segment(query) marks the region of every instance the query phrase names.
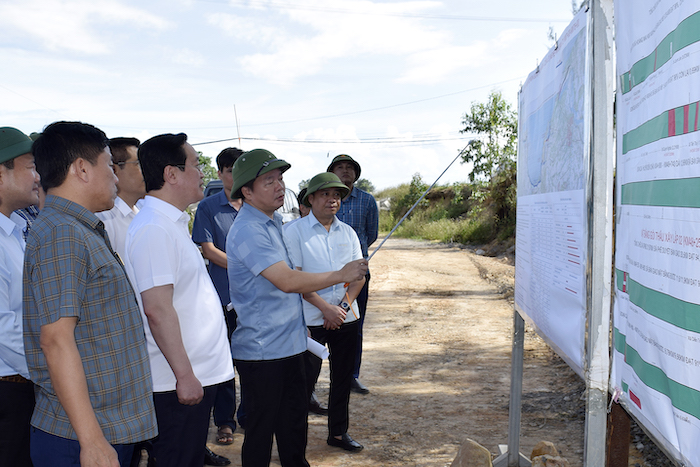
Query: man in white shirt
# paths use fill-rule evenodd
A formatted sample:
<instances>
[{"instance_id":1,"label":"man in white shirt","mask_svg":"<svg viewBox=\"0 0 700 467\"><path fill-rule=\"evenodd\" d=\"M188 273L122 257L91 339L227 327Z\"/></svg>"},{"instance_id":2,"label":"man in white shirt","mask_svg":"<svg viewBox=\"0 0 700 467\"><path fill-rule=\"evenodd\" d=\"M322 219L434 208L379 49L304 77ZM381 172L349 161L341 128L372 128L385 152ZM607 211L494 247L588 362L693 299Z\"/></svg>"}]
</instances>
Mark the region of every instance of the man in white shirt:
<instances>
[{"instance_id":1,"label":"man in white shirt","mask_svg":"<svg viewBox=\"0 0 700 467\"><path fill-rule=\"evenodd\" d=\"M203 198L203 176L198 163L198 154L187 141L187 136L183 133L156 136L143 143L137 151L148 194L129 228L126 240L126 267L137 294L144 320L153 380L155 406L160 436L154 440L152 454L159 467L180 466L202 467L204 460L203 446L206 440L216 384L233 379L233 367L221 305L199 250L189 237L187 207Z\"/></svg>"},{"instance_id":2,"label":"man in white shirt","mask_svg":"<svg viewBox=\"0 0 700 467\"><path fill-rule=\"evenodd\" d=\"M123 259L125 255L124 249L127 230L138 210L136 203L146 195L145 186L138 159L137 152L140 141L135 138L127 137L111 138L109 144L112 155L113 169L119 180L117 184L117 195L113 209L96 213L98 218L103 221L111 243L112 247Z\"/></svg>"},{"instance_id":3,"label":"man in white shirt","mask_svg":"<svg viewBox=\"0 0 700 467\"><path fill-rule=\"evenodd\" d=\"M22 317L22 277L25 243L22 233L27 223L13 211L38 203L39 189L39 178L31 151L32 140L20 131L10 127L0 128L0 414L0 465L24 467L31 466L29 446L30 430L30 420L34 406L34 387L29 379L29 374L24 351Z\"/></svg>"},{"instance_id":4,"label":"man in white shirt","mask_svg":"<svg viewBox=\"0 0 700 467\"><path fill-rule=\"evenodd\" d=\"M327 444L356 453L364 448L348 434L349 420L349 402L359 328L359 311L355 300L366 282L363 277L345 286L341 283L313 292L303 294L304 299L303 306L304 318L312 338L323 344L329 343L331 375L328 415L329 434ZM334 173L325 172L317 175L310 180L307 192L301 202L312 209L309 215L288 226L284 231L290 258L296 269L313 273L321 273L335 270L352 261L363 258L359 239L352 227L338 220L335 215L340 207L341 201L350 191ZM306 367L307 389L311 392L318 377L321 366L321 359L306 351Z\"/></svg>"}]
</instances>

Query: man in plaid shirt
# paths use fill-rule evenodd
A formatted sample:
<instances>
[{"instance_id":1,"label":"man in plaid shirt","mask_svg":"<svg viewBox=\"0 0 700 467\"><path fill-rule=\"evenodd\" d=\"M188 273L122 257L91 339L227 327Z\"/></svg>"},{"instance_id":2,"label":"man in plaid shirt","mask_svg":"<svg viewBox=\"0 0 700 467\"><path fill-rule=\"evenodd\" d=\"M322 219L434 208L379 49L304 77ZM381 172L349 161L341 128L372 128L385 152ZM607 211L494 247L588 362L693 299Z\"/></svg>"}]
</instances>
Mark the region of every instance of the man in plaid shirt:
<instances>
[{"instance_id":1,"label":"man in plaid shirt","mask_svg":"<svg viewBox=\"0 0 700 467\"><path fill-rule=\"evenodd\" d=\"M152 394L152 383L143 325L135 295L122 264L111 246L103 224L93 213L112 208L116 194L116 177L112 169L111 155L105 134L93 126L77 122L57 122L47 127L32 147L37 168L48 196L41 214L34 223L27 238L23 277L24 343L30 378L36 385L36 405L31 422L32 428L30 449L33 466L116 466L129 464L135 443L156 437L157 429Z\"/></svg>"}]
</instances>

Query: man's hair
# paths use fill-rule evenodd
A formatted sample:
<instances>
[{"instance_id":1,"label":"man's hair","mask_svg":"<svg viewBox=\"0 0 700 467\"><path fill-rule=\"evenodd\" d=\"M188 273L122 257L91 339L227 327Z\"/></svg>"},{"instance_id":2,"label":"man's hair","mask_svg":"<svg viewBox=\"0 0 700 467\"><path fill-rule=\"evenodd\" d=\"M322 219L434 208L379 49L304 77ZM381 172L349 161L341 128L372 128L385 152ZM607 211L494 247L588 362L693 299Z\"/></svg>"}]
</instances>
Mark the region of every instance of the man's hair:
<instances>
[{"instance_id":1,"label":"man's hair","mask_svg":"<svg viewBox=\"0 0 700 467\"><path fill-rule=\"evenodd\" d=\"M109 142L104 132L92 125L80 122L69 122L62 121L53 123L46 127L32 145L32 152L35 158L36 169L41 177L41 185L45 191L62 185L65 181L70 167L75 160L81 158L95 166L98 157L107 147Z\"/></svg>"},{"instance_id":2,"label":"man's hair","mask_svg":"<svg viewBox=\"0 0 700 467\"><path fill-rule=\"evenodd\" d=\"M252 191L254 191L253 185L254 186L255 179L252 180L244 184L241 188L241 195L242 195L244 200L246 199L244 194L243 193L242 188L247 188L251 190Z\"/></svg>"},{"instance_id":3,"label":"man's hair","mask_svg":"<svg viewBox=\"0 0 700 467\"><path fill-rule=\"evenodd\" d=\"M9 170L13 170L14 168L14 159L15 158L11 159L2 163L2 165L8 169Z\"/></svg>"},{"instance_id":4,"label":"man's hair","mask_svg":"<svg viewBox=\"0 0 700 467\"><path fill-rule=\"evenodd\" d=\"M112 155L112 160L114 164L126 162L129 156L127 152L127 148L133 146L139 148L140 142L137 138L129 137L117 137L109 139L109 144Z\"/></svg>"},{"instance_id":5,"label":"man's hair","mask_svg":"<svg viewBox=\"0 0 700 467\"><path fill-rule=\"evenodd\" d=\"M238 148L232 147L224 149L220 152L216 159L217 167L220 172L224 170L225 168L232 167L241 154L244 152Z\"/></svg>"},{"instance_id":6,"label":"man's hair","mask_svg":"<svg viewBox=\"0 0 700 467\"><path fill-rule=\"evenodd\" d=\"M187 142L187 136L184 132L177 134L164 134L153 137L141 144L138 150L138 157L141 166L147 192L160 189L164 184L164 169L168 166L181 166L185 164L187 156L183 145Z\"/></svg>"},{"instance_id":7,"label":"man's hair","mask_svg":"<svg viewBox=\"0 0 700 467\"><path fill-rule=\"evenodd\" d=\"M302 189L297 196L297 200L299 205L302 205L303 203L302 201L307 192L308 188L309 187L306 187Z\"/></svg>"}]
</instances>

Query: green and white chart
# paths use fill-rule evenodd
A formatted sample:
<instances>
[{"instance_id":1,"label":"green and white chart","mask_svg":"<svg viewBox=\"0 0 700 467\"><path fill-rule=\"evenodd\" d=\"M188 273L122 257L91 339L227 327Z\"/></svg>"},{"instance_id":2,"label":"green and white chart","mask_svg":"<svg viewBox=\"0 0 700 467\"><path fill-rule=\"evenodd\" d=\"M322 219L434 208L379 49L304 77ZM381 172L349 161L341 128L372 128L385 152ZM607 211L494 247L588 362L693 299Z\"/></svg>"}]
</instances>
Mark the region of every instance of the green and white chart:
<instances>
[{"instance_id":1,"label":"green and white chart","mask_svg":"<svg viewBox=\"0 0 700 467\"><path fill-rule=\"evenodd\" d=\"M617 149L615 295L611 386L617 391L628 409L672 455L687 465L700 466L700 288L700 13L699 3L686 0L618 0L615 4L617 59Z\"/></svg>"}]
</instances>

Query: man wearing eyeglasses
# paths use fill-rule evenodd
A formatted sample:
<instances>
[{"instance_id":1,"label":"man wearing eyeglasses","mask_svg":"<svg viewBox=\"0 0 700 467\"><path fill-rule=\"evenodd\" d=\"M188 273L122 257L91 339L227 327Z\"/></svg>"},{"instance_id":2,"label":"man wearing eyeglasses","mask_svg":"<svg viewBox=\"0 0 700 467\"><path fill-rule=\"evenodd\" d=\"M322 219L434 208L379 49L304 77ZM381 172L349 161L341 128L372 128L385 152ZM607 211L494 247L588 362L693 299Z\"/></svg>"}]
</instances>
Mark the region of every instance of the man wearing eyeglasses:
<instances>
[{"instance_id":1,"label":"man wearing eyeglasses","mask_svg":"<svg viewBox=\"0 0 700 467\"><path fill-rule=\"evenodd\" d=\"M95 214L103 222L114 250L123 258L125 257L124 247L127 230L138 210L136 203L146 195L145 184L138 159L137 152L140 143L139 139L127 137L111 138L109 144L112 155L113 169L119 180L117 184L117 195L113 209Z\"/></svg>"},{"instance_id":2,"label":"man wearing eyeglasses","mask_svg":"<svg viewBox=\"0 0 700 467\"><path fill-rule=\"evenodd\" d=\"M144 142L139 148L138 153L147 193L140 210L129 226L125 244L125 266L137 295L143 317L153 380L154 400L160 436L153 441L151 454L159 467L201 467L205 460L205 449L211 409L218 384L234 378L231 352L228 343L224 318L218 296L199 251L189 236L187 206L203 199L203 174L198 163L198 154L188 142L185 133L158 135Z\"/></svg>"}]
</instances>

